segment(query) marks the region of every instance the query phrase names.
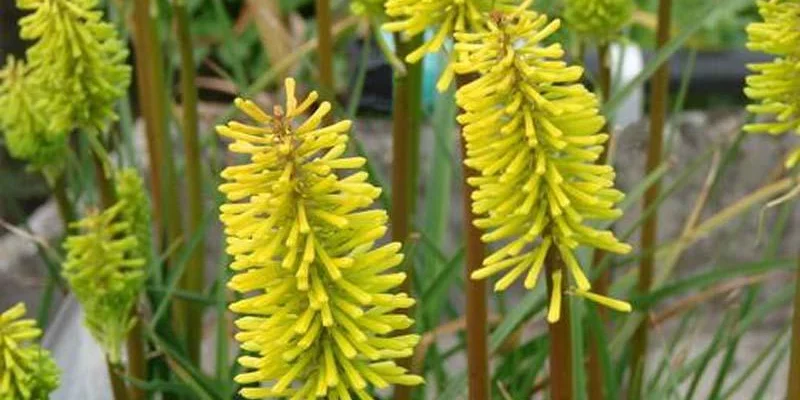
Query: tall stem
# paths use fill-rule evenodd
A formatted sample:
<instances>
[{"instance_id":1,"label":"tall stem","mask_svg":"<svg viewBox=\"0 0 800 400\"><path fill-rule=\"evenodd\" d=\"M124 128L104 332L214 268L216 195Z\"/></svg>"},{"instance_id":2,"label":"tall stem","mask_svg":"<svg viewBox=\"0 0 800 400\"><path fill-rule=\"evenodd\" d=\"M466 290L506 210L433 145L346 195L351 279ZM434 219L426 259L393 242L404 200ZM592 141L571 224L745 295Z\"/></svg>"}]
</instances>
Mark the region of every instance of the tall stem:
<instances>
[{"instance_id":1,"label":"tall stem","mask_svg":"<svg viewBox=\"0 0 800 400\"><path fill-rule=\"evenodd\" d=\"M75 211L69 199L67 191L66 178L65 174L63 174L58 178L57 178L53 186L53 191L60 215L64 223L64 229L67 230L69 223L75 220Z\"/></svg>"},{"instance_id":2,"label":"tall stem","mask_svg":"<svg viewBox=\"0 0 800 400\"><path fill-rule=\"evenodd\" d=\"M645 175L649 174L661 164L662 154L663 132L666 121L669 78L669 64L667 60L661 65L652 78L650 106L650 132ZM641 240L641 248L644 253L640 266L637 289L641 295L650 290L653 278L654 256L655 252L651 251L655 246L657 238L658 213L654 212L645 221L642 229ZM633 351L631 361L631 376L628 397L634 399L641 398L645 370L648 342L648 322L645 317L640 324L633 338ZM670 37L672 0L660 0L658 12L657 45L658 50L665 46ZM660 182L656 182L645 192L643 209L648 209L656 202L660 192ZM647 313L647 308L640 312Z\"/></svg>"},{"instance_id":3,"label":"tall stem","mask_svg":"<svg viewBox=\"0 0 800 400\"><path fill-rule=\"evenodd\" d=\"M193 55L193 44L190 29L189 15L184 1L176 0L174 5L175 25L181 60L181 90L183 114L182 129L186 163L186 184L188 195L189 233L194 236L201 228L203 217L201 159L198 138L198 93L195 85L196 71ZM187 307L187 346L190 359L198 366L200 361L200 344L202 340L202 305L183 300L181 305ZM202 292L204 283L204 242L200 240L193 250L180 286L189 292L198 294Z\"/></svg>"},{"instance_id":4,"label":"tall stem","mask_svg":"<svg viewBox=\"0 0 800 400\"><path fill-rule=\"evenodd\" d=\"M590 337L589 350L589 357L587 361L588 379L588 400L604 400L604 378L603 369L600 360L600 346L604 345ZM607 101L611 93L611 76L609 43L599 44L597 49L598 57L600 89L602 93L602 101ZM607 294L610 282L610 272L607 268L594 282L593 289L596 293L603 295ZM613 122L608 118L605 129L609 136L609 140L604 147L603 151L597 161L598 165L605 165L608 160L609 147L613 136ZM592 266L598 267L606 253L598 249L594 253ZM600 309L601 317L605 316L605 310Z\"/></svg>"},{"instance_id":5,"label":"tall stem","mask_svg":"<svg viewBox=\"0 0 800 400\"><path fill-rule=\"evenodd\" d=\"M172 161L172 148L168 128L164 74L165 64L156 24L150 14L151 0L138 0L134 2L133 19L133 27L139 102L145 122L150 160L151 188L153 193L154 221L158 235L158 249L162 252L182 239L181 210L179 204L180 200L175 174L175 167ZM185 337L188 324L185 307L175 306L174 330ZM168 259L169 265L176 265L179 252L173 250Z\"/></svg>"},{"instance_id":6,"label":"tall stem","mask_svg":"<svg viewBox=\"0 0 800 400\"><path fill-rule=\"evenodd\" d=\"M569 300L564 298L561 305L561 314L558 322L548 325L550 341L550 391L552 400L573 400L572 363L572 351ZM567 276L567 272L557 250L550 250L545 261L548 297L551 298L553 287L552 276L557 271L561 271L562 276Z\"/></svg>"},{"instance_id":7,"label":"tall stem","mask_svg":"<svg viewBox=\"0 0 800 400\"><path fill-rule=\"evenodd\" d=\"M393 154L392 177L392 206L391 210L392 240L405 244L409 243L412 222L415 209L417 173L418 168L419 136L422 102L421 98L422 72L421 63L406 66L406 74L395 73L394 78L393 117ZM420 37L404 42L396 35L397 57L402 60L422 43ZM404 266L407 277L400 290L412 295L413 265L413 254L407 254ZM408 400L411 396L411 388L407 386L395 386L395 400ZM397 360L402 367L411 368L411 358ZM413 316L413 309L406 309L407 315Z\"/></svg>"},{"instance_id":8,"label":"tall stem","mask_svg":"<svg viewBox=\"0 0 800 400\"><path fill-rule=\"evenodd\" d=\"M485 246L481 239L481 231L472 223L476 218L472 209L472 198L473 188L468 183L468 179L478 173L462 162L463 180L463 217L466 246L466 320L467 339L468 391L470 400L484 400L490 398L489 374L489 363L487 339L488 334L487 311L487 288L486 279L474 280L470 278L471 274L482 267L484 256ZM461 75L456 78L459 87L467 84L475 79L474 75ZM461 138L462 155L466 157L465 139Z\"/></svg>"},{"instance_id":9,"label":"tall stem","mask_svg":"<svg viewBox=\"0 0 800 400\"><path fill-rule=\"evenodd\" d=\"M318 41L319 84L324 98L332 98L335 94L335 90L333 74L333 49L331 9L330 0L315 0Z\"/></svg>"},{"instance_id":10,"label":"tall stem","mask_svg":"<svg viewBox=\"0 0 800 400\"><path fill-rule=\"evenodd\" d=\"M128 360L128 369L127 373L131 376L141 381L146 381L146 366L144 352L144 345L138 317L137 318L137 323L128 335L126 342L127 346ZM93 160L100 198L103 208L107 209L113 206L117 202L117 197L111 179L107 176L103 167L103 162L98 154L94 152ZM118 368L109 362L108 365L112 388L114 392L115 400L142 400L146 399L144 391L131 385L129 397L125 383L119 377L117 370ZM139 314L135 308L132 313Z\"/></svg>"},{"instance_id":11,"label":"tall stem","mask_svg":"<svg viewBox=\"0 0 800 400\"><path fill-rule=\"evenodd\" d=\"M120 377L119 373L121 369L107 360L106 362L114 400L129 400L128 393L124 381Z\"/></svg>"},{"instance_id":12,"label":"tall stem","mask_svg":"<svg viewBox=\"0 0 800 400\"><path fill-rule=\"evenodd\" d=\"M800 398L800 369L800 258L799 256L797 272L795 278L796 282L796 286L794 298L794 306L792 327L791 352L788 378L787 389L787 399L796 399Z\"/></svg>"}]
</instances>

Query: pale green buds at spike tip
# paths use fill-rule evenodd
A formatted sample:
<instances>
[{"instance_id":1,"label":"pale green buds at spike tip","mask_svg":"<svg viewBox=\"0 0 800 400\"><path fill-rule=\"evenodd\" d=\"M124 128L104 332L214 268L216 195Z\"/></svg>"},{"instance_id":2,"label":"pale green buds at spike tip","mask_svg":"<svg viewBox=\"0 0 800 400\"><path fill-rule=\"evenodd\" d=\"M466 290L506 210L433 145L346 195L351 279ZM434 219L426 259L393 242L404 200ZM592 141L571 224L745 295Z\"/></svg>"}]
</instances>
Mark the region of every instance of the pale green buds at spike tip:
<instances>
[{"instance_id":1,"label":"pale green buds at spike tip","mask_svg":"<svg viewBox=\"0 0 800 400\"><path fill-rule=\"evenodd\" d=\"M49 398L49 394L58 387L60 372L57 366L47 351L34 342L42 333L33 319L23 319L26 312L25 304L19 303L0 314L0 400L45 400Z\"/></svg>"},{"instance_id":2,"label":"pale green buds at spike tip","mask_svg":"<svg viewBox=\"0 0 800 400\"><path fill-rule=\"evenodd\" d=\"M392 360L410 356L419 339L418 335L398 335L394 333L409 328L414 321L396 311L412 306L415 300L395 290L406 278L404 273L391 271L403 261L399 242L376 246L376 241L384 236L388 217L384 210L369 209L381 191L367 182L368 175L360 170L366 159L345 156L351 121L342 121L326 127L322 121L332 108L326 101L313 110L318 94L314 92L300 102L295 96L296 82L292 79L286 79L286 106L275 105L269 114L249 100L237 99L235 105L253 121L253 125L234 122L216 128L220 135L231 140L230 151L248 156L247 163L228 167L221 173L226 182L219 187L228 200L220 209L227 237L227 252L234 258L231 267L236 273L227 286L246 297L230 305L230 309L241 316L236 323L240 331L235 337L249 354L238 359L247 371L234 378L241 384L259 383L263 386L243 388L241 393L245 398L338 399L372 399L368 386L380 389L393 385L415 385L423 383L421 378L410 374Z\"/></svg>"},{"instance_id":3,"label":"pale green buds at spike tip","mask_svg":"<svg viewBox=\"0 0 800 400\"><path fill-rule=\"evenodd\" d=\"M11 156L29 162L33 168L46 170L59 170L67 144L67 136L65 132L53 131L48 128L47 120L49 116L36 105L46 96L41 90L40 80L26 63L9 56L4 67L0 72L0 127L5 134L5 144Z\"/></svg>"},{"instance_id":4,"label":"pale green buds at spike tip","mask_svg":"<svg viewBox=\"0 0 800 400\"><path fill-rule=\"evenodd\" d=\"M134 172L124 171L119 174L122 179L117 185L118 203L101 212L94 212L69 226L75 232L67 238L64 245L67 255L63 268L63 274L84 310L86 326L107 354L111 363L121 362L121 347L135 323L135 309L145 278L146 261L149 257L149 248L140 244L140 238L144 233L139 230L148 225L140 219L150 217L142 211L144 191L138 176L133 177Z\"/></svg>"},{"instance_id":5,"label":"pale green buds at spike tip","mask_svg":"<svg viewBox=\"0 0 800 400\"><path fill-rule=\"evenodd\" d=\"M569 27L584 39L600 43L606 43L614 39L625 25L629 23L635 6L633 0L566 0L565 19Z\"/></svg>"},{"instance_id":6,"label":"pale green buds at spike tip","mask_svg":"<svg viewBox=\"0 0 800 400\"><path fill-rule=\"evenodd\" d=\"M51 131L67 133L77 127L102 131L107 123L116 118L114 102L124 95L131 79L131 69L125 62L128 53L113 25L102 20L102 12L97 9L99 0L17 0L18 8L32 12L20 20L21 38L36 42L27 50L27 57L30 68L35 69L42 90L46 91L46 97L41 99Z\"/></svg>"},{"instance_id":7,"label":"pale green buds at spike tip","mask_svg":"<svg viewBox=\"0 0 800 400\"><path fill-rule=\"evenodd\" d=\"M753 123L744 127L749 132L777 135L789 132L800 134L800 28L800 0L761 0L756 3L763 21L751 23L747 29L749 40L747 45L750 50L762 52L776 56L774 61L747 65L753 74L748 77L746 83L745 94L756 103L747 107L748 111L757 114L769 115L773 121ZM800 147L791 153L785 162L788 169L800 162Z\"/></svg>"},{"instance_id":8,"label":"pale green buds at spike tip","mask_svg":"<svg viewBox=\"0 0 800 400\"><path fill-rule=\"evenodd\" d=\"M614 220L623 214L615 206L625 196L613 187L615 175L613 167L595 164L609 135L600 132L606 121L598 112L598 100L579 81L583 72L580 67L567 65L562 59L564 52L559 44L544 45L542 41L559 28L559 21L526 9L527 2L510 14L491 16L486 29L478 33L457 33L455 49L462 53L455 67L456 73L476 73L477 79L459 88L455 99L464 112L458 117L466 144L466 164L480 173L467 182L476 189L472 197L472 209L478 217L473 223L486 232L481 238L488 243L497 243L497 248L483 261L483 268L474 272L472 278L477 280L498 274L495 290L503 290L522 278L527 289L535 288L549 252L556 252L565 265L564 273L553 274L554 289L550 301L549 322L559 321L562 293L575 294L621 311L630 311L629 304L589 293L591 286L578 261L574 250L580 245L617 253L629 253L631 247L618 241L611 231L595 229L587 220Z\"/></svg>"},{"instance_id":9,"label":"pale green buds at spike tip","mask_svg":"<svg viewBox=\"0 0 800 400\"><path fill-rule=\"evenodd\" d=\"M394 20L383 25L384 29L391 32L401 32L407 39L422 34L428 29L433 30L433 37L408 55L405 61L409 63L418 63L427 53L434 53L442 50L447 40L451 39L456 32L471 32L483 28L487 13L496 10L508 10L513 2L509 0L386 0L385 6L387 15ZM452 82L454 75L451 63L442 74L437 84L437 88L440 92L444 92ZM455 52L450 58L454 61Z\"/></svg>"},{"instance_id":10,"label":"pale green buds at spike tip","mask_svg":"<svg viewBox=\"0 0 800 400\"><path fill-rule=\"evenodd\" d=\"M384 0L352 0L350 3L351 12L356 15L364 16L381 20L385 19L385 13L383 5Z\"/></svg>"}]
</instances>

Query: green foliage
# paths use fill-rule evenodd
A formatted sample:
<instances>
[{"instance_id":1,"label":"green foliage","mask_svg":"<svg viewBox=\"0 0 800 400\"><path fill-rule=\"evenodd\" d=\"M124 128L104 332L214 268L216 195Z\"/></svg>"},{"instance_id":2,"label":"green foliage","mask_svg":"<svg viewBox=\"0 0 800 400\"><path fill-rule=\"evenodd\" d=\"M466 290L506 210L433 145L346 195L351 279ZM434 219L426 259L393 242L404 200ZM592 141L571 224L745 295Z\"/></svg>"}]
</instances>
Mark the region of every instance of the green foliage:
<instances>
[{"instance_id":1,"label":"green foliage","mask_svg":"<svg viewBox=\"0 0 800 400\"><path fill-rule=\"evenodd\" d=\"M119 202L102 212L93 212L81 220L69 225L74 232L66 240L64 246L68 256L63 265L63 274L73 292L84 309L86 325L107 354L112 363L119 363L121 346L135 322L134 310L145 279L145 266L149 251L140 241L149 220L143 199L144 189L134 172L124 171L118 187Z\"/></svg>"},{"instance_id":2,"label":"green foliage","mask_svg":"<svg viewBox=\"0 0 800 400\"><path fill-rule=\"evenodd\" d=\"M76 127L101 132L110 120L115 119L114 102L124 95L131 79L131 68L125 64L128 53L113 26L102 20L102 12L95 9L98 4L98 0L17 0L18 8L32 12L20 20L21 38L36 41L27 51L28 65L37 73L37 83L43 92L43 96L36 100L42 104L37 105L47 116L48 130L67 133Z\"/></svg>"},{"instance_id":3,"label":"green foliage","mask_svg":"<svg viewBox=\"0 0 800 400\"><path fill-rule=\"evenodd\" d=\"M60 371L47 350L31 342L42 334L33 319L23 319L26 309L25 304L19 303L0 314L0 400L45 400L49 398L49 394L58 387Z\"/></svg>"}]
</instances>

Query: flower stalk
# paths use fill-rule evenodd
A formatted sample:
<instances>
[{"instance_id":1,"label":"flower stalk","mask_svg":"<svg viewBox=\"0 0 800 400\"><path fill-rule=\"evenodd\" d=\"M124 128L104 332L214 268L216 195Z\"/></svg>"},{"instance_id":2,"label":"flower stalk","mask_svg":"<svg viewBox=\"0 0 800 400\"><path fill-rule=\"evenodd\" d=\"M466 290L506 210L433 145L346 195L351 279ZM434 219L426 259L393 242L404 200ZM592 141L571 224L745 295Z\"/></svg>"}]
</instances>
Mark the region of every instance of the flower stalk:
<instances>
[{"instance_id":1,"label":"flower stalk","mask_svg":"<svg viewBox=\"0 0 800 400\"><path fill-rule=\"evenodd\" d=\"M404 71L394 71L392 115L393 135L392 192L392 205L390 218L392 231L392 240L408 245L410 239L412 223L416 209L419 143L422 103L422 66L418 64L410 64L404 61L407 56L422 43L422 37L417 37L407 41L401 39L401 35L395 34L397 57L404 64ZM413 270L414 272L413 255L409 255L404 264L404 272L410 277L400 286L403 293L412 293ZM410 398L412 386L396 386L394 396L395 400L406 400ZM398 364L405 368L411 368L411 358L399 359ZM410 318L413 314L413 307L404 310Z\"/></svg>"},{"instance_id":2,"label":"flower stalk","mask_svg":"<svg viewBox=\"0 0 800 400\"><path fill-rule=\"evenodd\" d=\"M469 277L481 268L485 255L485 246L481 238L481 230L471 222L478 218L468 200L473 198L474 188L469 184L469 180L478 176L478 172L466 164L462 162L463 188L463 216L465 223L466 262L466 309L470 311L466 315L468 375L468 392L470 400L490 399L488 339L487 289L486 280L474 280ZM460 75L456 77L457 87L463 87L476 79L475 73L470 75ZM461 138L462 156L467 157L466 140Z\"/></svg>"},{"instance_id":3,"label":"flower stalk","mask_svg":"<svg viewBox=\"0 0 800 400\"><path fill-rule=\"evenodd\" d=\"M573 392L572 355L572 343L568 300L562 297L564 278L568 272L558 252L549 252L545 262L547 281L547 292L551 302L549 313L560 309L561 317L554 323L548 324L550 343L549 365L550 371L550 398L554 400L571 400L575 397ZM554 301L561 304L553 306Z\"/></svg>"},{"instance_id":4,"label":"flower stalk","mask_svg":"<svg viewBox=\"0 0 800 400\"><path fill-rule=\"evenodd\" d=\"M666 122L669 79L669 62L664 62L653 75L651 86L650 109L650 131L646 162L645 176L653 172L661 163L662 159L663 135ZM639 294L645 294L651 289L655 259L654 249L656 244L658 223L658 213L654 211L644 222L641 235L641 248L644 253L639 268L639 273L637 287ZM642 394L648 345L648 318L643 318L632 339L631 371L629 393L632 398L640 398ZM658 8L657 49L663 48L670 40L672 0L660 0ZM661 187L660 181L650 186L644 196L643 209L647 210L656 202L660 195ZM644 309L640 311L646 314L648 310Z\"/></svg>"},{"instance_id":5,"label":"flower stalk","mask_svg":"<svg viewBox=\"0 0 800 400\"><path fill-rule=\"evenodd\" d=\"M145 123L150 165L151 187L154 211L153 218L155 227L157 248L161 253L183 240L181 209L179 205L180 198L175 177L175 166L172 161L172 152L167 120L166 91L164 85L164 58L158 35L157 26L150 12L151 0L134 1L133 16L134 49L136 53L137 91ZM174 307L175 316L173 319L175 331L182 337L187 337L188 313L184 303L177 302ZM179 252L172 251L167 260L168 266L177 265Z\"/></svg>"},{"instance_id":6,"label":"flower stalk","mask_svg":"<svg viewBox=\"0 0 800 400\"><path fill-rule=\"evenodd\" d=\"M330 0L315 0L318 48L317 50L319 66L319 85L324 98L331 99L335 98L335 88L333 68L333 53L332 20Z\"/></svg>"},{"instance_id":7,"label":"flower stalk","mask_svg":"<svg viewBox=\"0 0 800 400\"><path fill-rule=\"evenodd\" d=\"M173 8L175 21L175 27L180 54L180 65L182 105L182 132L186 161L186 188L188 196L188 229L193 235L202 229L203 211L201 164L201 155L198 137L198 92L195 84L196 70L193 54L193 42L190 29L190 19L184 0L175 0ZM186 340L189 357L195 364L200 365L200 347L202 339L202 305L185 300L179 300L187 316ZM181 288L189 292L198 294L202 292L204 287L204 256L205 252L204 241L200 240L193 250L180 284Z\"/></svg>"}]
</instances>

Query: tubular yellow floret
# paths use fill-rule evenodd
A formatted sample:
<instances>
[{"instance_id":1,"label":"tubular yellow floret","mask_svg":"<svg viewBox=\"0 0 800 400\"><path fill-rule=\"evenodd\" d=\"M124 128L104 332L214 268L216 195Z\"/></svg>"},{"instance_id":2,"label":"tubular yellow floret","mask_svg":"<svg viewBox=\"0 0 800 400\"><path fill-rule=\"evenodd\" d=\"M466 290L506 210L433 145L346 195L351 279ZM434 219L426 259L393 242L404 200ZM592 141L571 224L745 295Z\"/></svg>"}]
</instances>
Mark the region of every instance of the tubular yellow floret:
<instances>
[{"instance_id":1,"label":"tubular yellow floret","mask_svg":"<svg viewBox=\"0 0 800 400\"><path fill-rule=\"evenodd\" d=\"M608 136L600 132L605 122L598 112L598 100L578 82L583 71L560 60L564 53L559 44L545 45L541 42L558 29L559 23L527 9L527 3L507 15L493 14L483 31L478 33L455 33L461 61L454 65L456 73L477 73L477 79L457 90L456 101L464 111L458 118L466 141L466 164L479 172L480 176L468 180L476 189L472 198L473 211L480 217L473 222L486 232L482 238L485 242L501 244L483 261L483 268L473 272L472 279L483 279L493 275L501 275L495 286L495 290L504 290L526 273L524 284L527 289L534 288L550 251L566 266L552 273L553 290L547 321L554 322L559 319L562 292L574 293L619 310L630 309L590 293L591 285L573 251L582 245L619 253L629 253L631 246L619 242L611 232L594 228L586 221L594 219L614 219L622 214L614 205L625 196L613 188L614 168L594 164Z\"/></svg>"},{"instance_id":2,"label":"tubular yellow floret","mask_svg":"<svg viewBox=\"0 0 800 400\"><path fill-rule=\"evenodd\" d=\"M49 394L58 387L60 371L48 352L33 341L41 336L41 331L36 325L36 321L29 319L23 319L27 309L23 303L19 303L0 314L0 400L39 400L49 398Z\"/></svg>"},{"instance_id":3,"label":"tubular yellow floret","mask_svg":"<svg viewBox=\"0 0 800 400\"><path fill-rule=\"evenodd\" d=\"M789 132L800 134L800 30L800 0L759 0L757 4L763 21L751 23L747 29L749 40L747 45L750 50L764 52L775 56L774 61L747 65L753 73L746 79L745 94L756 103L747 106L749 112L771 116L772 121L753 123L744 127L749 132L777 135ZM786 162L787 168L791 168L800 161L800 147L789 154Z\"/></svg>"},{"instance_id":4,"label":"tubular yellow floret","mask_svg":"<svg viewBox=\"0 0 800 400\"><path fill-rule=\"evenodd\" d=\"M219 134L232 140L230 151L249 155L248 163L228 167L221 175L227 181L220 186L228 201L220 208L227 239L227 252L235 259L230 267L237 272L227 286L247 297L230 305L231 310L242 315L237 322L240 331L236 336L244 350L253 353L238 360L248 370L235 378L238 383L259 383L264 386L244 389L240 392L245 398L285 397L289 398L372 399L367 386L382 388L390 384L417 385L423 381L394 363L393 359L409 356L419 339L417 335L394 336L393 332L408 328L413 321L395 311L412 306L415 302L405 294L389 294L406 279L405 274L389 272L403 260L398 242L379 246L374 243L386 232L387 215L383 210L367 210L381 191L367 182L368 174L358 171L344 177L339 171L362 168L364 158L344 156L350 120L324 127L323 120L332 107L325 101L303 122L298 118L317 98L316 92L300 103L295 97L296 84L293 79L286 79L286 107L275 106L270 116L251 101L237 99L235 105L256 122L255 126L234 122L216 128Z\"/></svg>"}]
</instances>

